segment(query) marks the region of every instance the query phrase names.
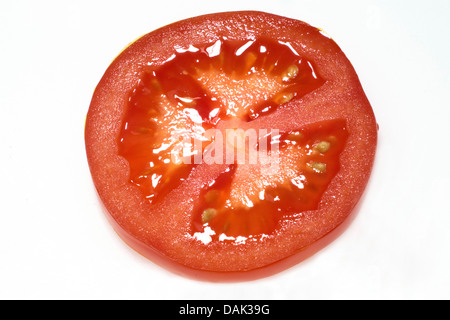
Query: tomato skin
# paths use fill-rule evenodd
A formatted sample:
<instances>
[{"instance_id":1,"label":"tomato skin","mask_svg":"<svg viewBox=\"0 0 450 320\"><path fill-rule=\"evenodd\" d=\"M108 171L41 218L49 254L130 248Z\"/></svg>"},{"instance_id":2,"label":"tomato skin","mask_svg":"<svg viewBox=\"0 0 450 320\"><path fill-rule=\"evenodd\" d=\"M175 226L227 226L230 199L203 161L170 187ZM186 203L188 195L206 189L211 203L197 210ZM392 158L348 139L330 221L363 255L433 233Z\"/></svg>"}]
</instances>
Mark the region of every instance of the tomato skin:
<instances>
[{"instance_id":1,"label":"tomato skin","mask_svg":"<svg viewBox=\"0 0 450 320\"><path fill-rule=\"evenodd\" d=\"M244 271L253 270L254 277L265 276L290 266L315 253L337 236L347 223L367 184L374 160L377 140L377 126L373 112L351 64L334 41L325 36L317 29L299 21L266 13L251 12L230 12L201 16L174 23L143 36L123 51L113 62L103 76L94 93L87 117L85 132L87 158L95 186L114 228L127 243L145 256L177 272L185 273L204 278L230 278L230 272L237 276ZM272 119L282 128L294 123L299 127L313 122L341 117L346 119L350 135L345 149L341 155L341 168L322 197L318 210L303 213L303 218L284 221L273 235L261 242L248 242L243 245L216 243L204 244L186 235L191 223L190 213L202 184L222 171L224 167L219 165L204 171L201 166L192 171L189 184L183 184L158 205L150 205L135 186L129 182L129 168L127 162L118 155L117 141L130 92L139 80L140 66L151 62L155 68L163 64L171 55L175 46L187 47L191 44L211 42L223 37L239 40L256 38L262 35L289 42L303 56L314 62L326 82L321 88L301 99L299 105L281 110ZM247 271L244 277L251 277Z\"/></svg>"}]
</instances>

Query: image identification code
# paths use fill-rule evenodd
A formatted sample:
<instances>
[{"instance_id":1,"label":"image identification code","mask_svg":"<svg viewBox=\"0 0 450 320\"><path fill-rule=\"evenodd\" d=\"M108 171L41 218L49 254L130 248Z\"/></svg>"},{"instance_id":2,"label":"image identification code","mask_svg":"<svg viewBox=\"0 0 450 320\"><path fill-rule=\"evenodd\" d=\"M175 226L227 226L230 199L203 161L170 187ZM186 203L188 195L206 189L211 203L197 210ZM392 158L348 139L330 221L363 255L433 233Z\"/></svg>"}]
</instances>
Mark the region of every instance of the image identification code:
<instances>
[{"instance_id":1,"label":"image identification code","mask_svg":"<svg viewBox=\"0 0 450 320\"><path fill-rule=\"evenodd\" d=\"M228 315L269 315L269 305L257 305L245 304L241 305L237 304L232 305L228 304L225 304L220 308L212 306L202 306L192 305L186 304L185 306L181 306L179 310L179 315L203 315L209 318L215 313L219 314Z\"/></svg>"}]
</instances>

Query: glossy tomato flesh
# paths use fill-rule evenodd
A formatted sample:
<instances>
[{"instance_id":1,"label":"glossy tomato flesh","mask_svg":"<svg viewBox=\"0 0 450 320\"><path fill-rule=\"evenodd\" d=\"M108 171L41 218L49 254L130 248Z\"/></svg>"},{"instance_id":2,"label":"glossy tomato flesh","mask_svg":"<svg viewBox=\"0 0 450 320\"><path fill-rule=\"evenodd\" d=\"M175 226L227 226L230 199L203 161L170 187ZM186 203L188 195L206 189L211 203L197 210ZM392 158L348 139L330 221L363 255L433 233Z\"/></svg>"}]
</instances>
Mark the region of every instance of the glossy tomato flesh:
<instances>
[{"instance_id":1,"label":"glossy tomato flesh","mask_svg":"<svg viewBox=\"0 0 450 320\"><path fill-rule=\"evenodd\" d=\"M375 153L377 131L374 115L353 68L338 46L318 29L299 21L260 12L229 12L188 19L159 29L142 37L122 52L109 67L94 93L86 124L86 146L89 164L96 188L118 233L135 249L154 260L200 276L212 273L230 278L234 274L252 270L264 275L275 272L301 260L318 250L330 240L352 211L361 196L369 177ZM228 152L220 156L217 147Z\"/></svg>"}]
</instances>

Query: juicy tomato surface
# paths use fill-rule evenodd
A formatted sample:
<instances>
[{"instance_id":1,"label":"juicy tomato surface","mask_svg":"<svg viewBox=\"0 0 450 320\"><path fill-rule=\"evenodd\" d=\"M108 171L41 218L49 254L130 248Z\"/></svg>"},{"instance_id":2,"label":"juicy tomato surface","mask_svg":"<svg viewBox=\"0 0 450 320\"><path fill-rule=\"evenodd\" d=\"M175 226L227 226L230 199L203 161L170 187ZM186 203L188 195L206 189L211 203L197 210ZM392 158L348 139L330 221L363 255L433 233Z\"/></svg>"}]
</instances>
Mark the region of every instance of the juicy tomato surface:
<instances>
[{"instance_id":1,"label":"juicy tomato surface","mask_svg":"<svg viewBox=\"0 0 450 320\"><path fill-rule=\"evenodd\" d=\"M85 131L87 157L95 186L116 231L129 245L142 254L176 272L211 279L251 278L272 274L295 264L316 252L336 237L348 221L368 182L374 159L377 140L377 126L373 112L353 67L335 42L318 29L300 21L261 12L248 11L212 14L176 22L145 35L130 45L113 61L96 88L88 113Z\"/></svg>"}]
</instances>

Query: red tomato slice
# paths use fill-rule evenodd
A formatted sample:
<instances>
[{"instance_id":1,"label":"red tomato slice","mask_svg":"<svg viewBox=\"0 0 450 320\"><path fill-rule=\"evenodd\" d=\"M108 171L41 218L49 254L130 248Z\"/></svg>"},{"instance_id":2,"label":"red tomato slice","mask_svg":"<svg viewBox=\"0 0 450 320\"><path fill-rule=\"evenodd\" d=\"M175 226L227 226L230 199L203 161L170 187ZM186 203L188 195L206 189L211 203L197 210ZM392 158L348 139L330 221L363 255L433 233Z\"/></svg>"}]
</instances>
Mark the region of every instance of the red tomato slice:
<instances>
[{"instance_id":1,"label":"red tomato slice","mask_svg":"<svg viewBox=\"0 0 450 320\"><path fill-rule=\"evenodd\" d=\"M127 48L114 60L96 88L87 117L85 136L88 160L94 183L114 227L122 238L140 253L176 271L197 276L232 279L236 276L251 278L272 274L301 261L321 248L338 235L361 196L369 178L374 158L377 139L377 126L373 112L351 64L336 44L319 30L300 21L260 12L229 12L202 16L174 23L145 35Z\"/></svg>"}]
</instances>

